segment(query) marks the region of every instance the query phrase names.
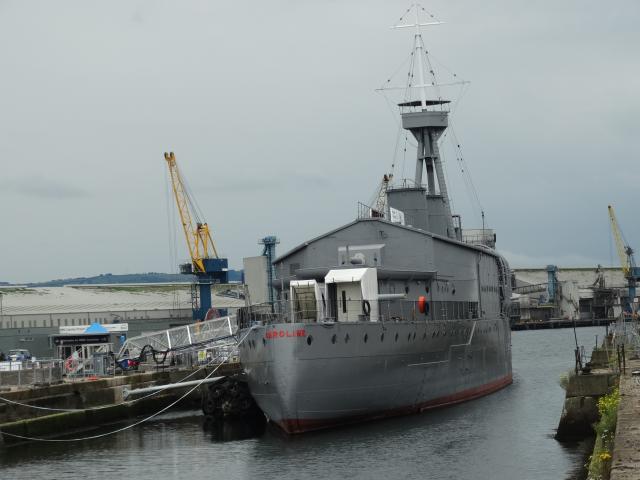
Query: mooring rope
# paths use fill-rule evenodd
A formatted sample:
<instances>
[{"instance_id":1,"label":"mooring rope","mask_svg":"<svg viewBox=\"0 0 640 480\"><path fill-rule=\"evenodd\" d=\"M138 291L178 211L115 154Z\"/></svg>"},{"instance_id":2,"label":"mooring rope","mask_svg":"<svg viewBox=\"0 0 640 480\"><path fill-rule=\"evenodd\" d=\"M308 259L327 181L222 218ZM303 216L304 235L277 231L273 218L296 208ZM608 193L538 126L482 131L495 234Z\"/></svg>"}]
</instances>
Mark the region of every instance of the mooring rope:
<instances>
[{"instance_id":1,"label":"mooring rope","mask_svg":"<svg viewBox=\"0 0 640 480\"><path fill-rule=\"evenodd\" d=\"M39 410L57 412L70 412L93 411L111 407L112 404L78 409L70 409L45 407L23 403L19 402L0 396L0 401L10 404ZM130 400L124 400L121 404L131 404L154 396L168 389L165 385L165 388L160 389L144 396ZM183 382L197 373L210 366L216 361L213 358L210 362L193 371L179 381L174 383L179 383Z\"/></svg>"},{"instance_id":2,"label":"mooring rope","mask_svg":"<svg viewBox=\"0 0 640 480\"><path fill-rule=\"evenodd\" d=\"M156 412L151 415L131 424L112 431L85 437L66 439L52 439L31 437L5 432L0 429L0 434L28 441L51 442L63 443L74 442L97 439L109 436L135 427L152 419L168 410L180 402L198 388L220 368L231 355L230 351L226 356L222 362L221 362L197 384L183 395L165 407ZM238 341L238 346L242 343L255 327L250 327L245 335Z\"/></svg>"}]
</instances>

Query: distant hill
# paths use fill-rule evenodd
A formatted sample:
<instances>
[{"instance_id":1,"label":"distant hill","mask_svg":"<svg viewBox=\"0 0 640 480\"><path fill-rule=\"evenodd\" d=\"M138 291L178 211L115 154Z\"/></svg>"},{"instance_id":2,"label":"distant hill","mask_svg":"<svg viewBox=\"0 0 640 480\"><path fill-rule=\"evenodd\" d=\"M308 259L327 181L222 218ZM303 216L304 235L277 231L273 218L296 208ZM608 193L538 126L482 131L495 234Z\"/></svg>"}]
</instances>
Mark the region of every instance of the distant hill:
<instances>
[{"instance_id":1,"label":"distant hill","mask_svg":"<svg viewBox=\"0 0 640 480\"><path fill-rule=\"evenodd\" d=\"M49 287L62 286L70 284L84 285L101 284L140 283L161 283L184 282L193 282L196 278L191 275L174 274L166 273L151 272L147 273L127 274L114 274L108 273L90 277L82 277L58 279L42 282L27 283L28 287ZM229 270L229 282L238 282L242 280L242 271L233 270ZM0 285L11 285L8 283L0 282Z\"/></svg>"}]
</instances>

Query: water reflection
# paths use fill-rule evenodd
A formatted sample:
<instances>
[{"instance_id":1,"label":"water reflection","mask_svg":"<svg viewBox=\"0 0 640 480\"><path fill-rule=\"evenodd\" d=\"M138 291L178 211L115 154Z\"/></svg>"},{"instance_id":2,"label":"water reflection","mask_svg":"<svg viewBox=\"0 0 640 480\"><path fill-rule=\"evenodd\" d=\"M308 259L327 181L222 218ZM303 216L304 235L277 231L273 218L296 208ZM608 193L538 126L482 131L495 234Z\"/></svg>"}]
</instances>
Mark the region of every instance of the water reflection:
<instances>
[{"instance_id":1,"label":"water reflection","mask_svg":"<svg viewBox=\"0 0 640 480\"><path fill-rule=\"evenodd\" d=\"M267 423L263 414L256 414L240 418L222 418L214 416L205 416L203 422L203 427L204 431L210 434L212 440L216 442L222 442L242 440L262 436L265 432Z\"/></svg>"}]
</instances>

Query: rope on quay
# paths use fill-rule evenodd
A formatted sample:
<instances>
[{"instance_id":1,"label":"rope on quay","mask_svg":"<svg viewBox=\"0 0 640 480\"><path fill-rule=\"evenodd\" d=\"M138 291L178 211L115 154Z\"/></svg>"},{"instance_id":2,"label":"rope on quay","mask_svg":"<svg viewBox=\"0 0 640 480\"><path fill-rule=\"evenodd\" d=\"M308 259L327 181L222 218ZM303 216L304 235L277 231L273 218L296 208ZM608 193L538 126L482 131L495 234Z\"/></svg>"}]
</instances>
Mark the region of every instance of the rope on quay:
<instances>
[{"instance_id":1,"label":"rope on quay","mask_svg":"<svg viewBox=\"0 0 640 480\"><path fill-rule=\"evenodd\" d=\"M229 352L222 361L196 385L180 397L170 404L149 416L142 419L134 423L117 429L112 431L90 436L84 437L65 439L52 439L31 437L5 432L0 429L0 435L3 435L28 441L66 443L90 440L106 437L133 428L150 420L170 409L181 401L202 385L204 381L211 377L219 368L232 355ZM251 327L243 337L238 342L238 346L242 343L255 327ZM99 408L106 408L104 407L96 407Z\"/></svg>"},{"instance_id":2,"label":"rope on quay","mask_svg":"<svg viewBox=\"0 0 640 480\"><path fill-rule=\"evenodd\" d=\"M80 409L69 409L45 407L27 404L8 399L0 396L0 401L7 403L39 410L58 412L69 412L92 411L109 408L113 405L105 405ZM154 396L166 390L168 388L163 388L153 392L144 396L130 400L124 400L121 404L131 404ZM186 380L202 370L207 368L213 364L213 358L210 362L195 370L177 382L180 383ZM226 361L229 356L227 356L220 364L216 369Z\"/></svg>"}]
</instances>

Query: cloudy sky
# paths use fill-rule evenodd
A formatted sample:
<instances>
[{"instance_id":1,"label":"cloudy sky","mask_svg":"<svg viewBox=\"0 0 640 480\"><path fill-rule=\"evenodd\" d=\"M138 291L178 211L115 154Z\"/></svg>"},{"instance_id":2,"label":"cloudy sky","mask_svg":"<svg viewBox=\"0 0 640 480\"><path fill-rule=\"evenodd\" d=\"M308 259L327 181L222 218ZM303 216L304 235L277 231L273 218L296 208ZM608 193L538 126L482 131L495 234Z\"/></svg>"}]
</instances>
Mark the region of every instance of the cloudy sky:
<instances>
[{"instance_id":1,"label":"cloudy sky","mask_svg":"<svg viewBox=\"0 0 640 480\"><path fill-rule=\"evenodd\" d=\"M397 120L376 88L392 75L411 50L411 31L389 29L410 3L397 0L247 0L60 1L0 0L0 280L18 282L111 272L174 271L175 256L184 260L188 253L169 212L164 151L173 150L213 231L218 247L238 268L242 257L261 253L256 240L269 233L281 238L280 252L355 217L357 201L367 201L395 159L396 178L402 175L402 155L395 155ZM606 206L613 203L629 243L640 249L640 226L635 210L640 182L638 128L640 117L639 2L495 0L491 2L434 0L425 5L447 24L427 30L424 41L440 62L471 83L453 115L457 134L489 225L498 231L498 248L517 266L610 264L612 251ZM480 225L477 207L471 201L453 151L444 151L453 204L467 228ZM413 159L409 158L404 174L411 175Z\"/></svg>"}]
</instances>

